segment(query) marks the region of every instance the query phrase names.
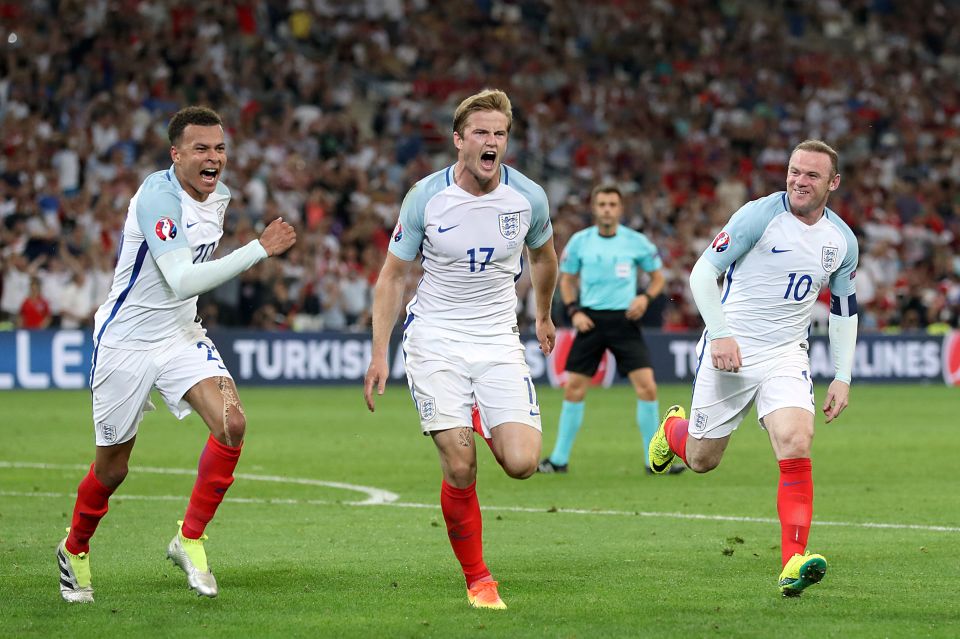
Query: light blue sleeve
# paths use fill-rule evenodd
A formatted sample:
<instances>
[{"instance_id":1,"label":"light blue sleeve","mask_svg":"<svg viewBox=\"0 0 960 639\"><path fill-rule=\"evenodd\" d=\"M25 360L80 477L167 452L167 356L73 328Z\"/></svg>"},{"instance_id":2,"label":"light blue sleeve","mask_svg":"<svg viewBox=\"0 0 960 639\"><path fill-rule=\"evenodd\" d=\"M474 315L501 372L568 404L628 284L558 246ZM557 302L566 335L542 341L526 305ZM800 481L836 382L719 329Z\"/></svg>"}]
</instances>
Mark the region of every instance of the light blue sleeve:
<instances>
[{"instance_id":1,"label":"light blue sleeve","mask_svg":"<svg viewBox=\"0 0 960 639\"><path fill-rule=\"evenodd\" d=\"M563 273L574 275L580 272L582 262L581 255L581 246L585 240L587 230L576 232L570 239L563 250L559 271Z\"/></svg>"},{"instance_id":2,"label":"light blue sleeve","mask_svg":"<svg viewBox=\"0 0 960 639\"><path fill-rule=\"evenodd\" d=\"M663 269L663 263L656 246L643 234L639 232L638 237L639 249L637 263L640 268L648 273Z\"/></svg>"},{"instance_id":3,"label":"light blue sleeve","mask_svg":"<svg viewBox=\"0 0 960 639\"><path fill-rule=\"evenodd\" d=\"M730 265L748 252L759 240L772 219L786 210L783 201L784 192L780 192L747 203L738 209L704 252L703 257L720 271L725 271Z\"/></svg>"},{"instance_id":4,"label":"light blue sleeve","mask_svg":"<svg viewBox=\"0 0 960 639\"><path fill-rule=\"evenodd\" d=\"M181 223L182 211L180 198L176 188L170 181L164 172L150 175L144 183L137 200L136 211L137 222L146 240L150 252L155 259L174 250L190 247Z\"/></svg>"},{"instance_id":5,"label":"light blue sleeve","mask_svg":"<svg viewBox=\"0 0 960 639\"><path fill-rule=\"evenodd\" d=\"M505 183L523 195L531 205L531 217L529 229L525 237L525 243L528 247L536 249L543 245L552 235L552 227L548 200L545 192L541 186L515 169L504 166L503 171Z\"/></svg>"},{"instance_id":6,"label":"light blue sleeve","mask_svg":"<svg viewBox=\"0 0 960 639\"><path fill-rule=\"evenodd\" d=\"M398 221L392 235L388 250L401 259L407 261L412 261L420 251L425 232L424 216L426 204L429 198L427 193L426 180L420 180L407 193L402 203Z\"/></svg>"},{"instance_id":7,"label":"light blue sleeve","mask_svg":"<svg viewBox=\"0 0 960 639\"><path fill-rule=\"evenodd\" d=\"M855 290L855 277L859 254L857 238L847 225L833 212L829 210L830 219L839 227L847 242L847 249L840 266L831 276L829 282L831 301L831 313L838 316L849 317L858 313Z\"/></svg>"}]
</instances>

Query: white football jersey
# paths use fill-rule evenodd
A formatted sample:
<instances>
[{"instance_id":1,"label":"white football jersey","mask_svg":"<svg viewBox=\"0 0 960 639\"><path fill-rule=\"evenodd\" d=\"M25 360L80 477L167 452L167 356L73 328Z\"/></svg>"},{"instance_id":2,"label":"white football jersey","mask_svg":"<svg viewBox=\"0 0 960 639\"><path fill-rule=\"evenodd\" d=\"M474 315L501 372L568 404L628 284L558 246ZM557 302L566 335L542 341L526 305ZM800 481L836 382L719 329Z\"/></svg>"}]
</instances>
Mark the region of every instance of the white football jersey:
<instances>
[{"instance_id":1,"label":"white football jersey","mask_svg":"<svg viewBox=\"0 0 960 639\"><path fill-rule=\"evenodd\" d=\"M523 268L522 252L524 245L537 249L550 239L552 230L546 194L540 186L514 169L502 165L500 185L492 192L478 197L468 193L454 182L452 166L426 177L413 186L404 199L389 250L403 260L412 261L419 252L422 256L423 275L414 298L408 305L405 327L415 323L416 328L427 328L451 339L468 335L473 341L492 342L516 335L516 282Z\"/></svg>"},{"instance_id":2,"label":"white football jersey","mask_svg":"<svg viewBox=\"0 0 960 639\"><path fill-rule=\"evenodd\" d=\"M849 317L857 313L854 278L858 259L858 243L850 228L829 208L817 223L809 226L790 213L786 192L778 192L748 203L736 212L703 254L711 264L724 271L721 299L725 319L740 347L745 364L779 356L782 350L806 343L813 307L823 286L829 285L831 296L831 314Z\"/></svg>"},{"instance_id":3,"label":"white football jersey","mask_svg":"<svg viewBox=\"0 0 960 639\"><path fill-rule=\"evenodd\" d=\"M230 190L220 182L204 202L197 202L182 189L172 166L168 170L156 172L147 177L131 200L123 229L123 234L112 286L107 299L96 313L94 330L95 344L134 350L151 348L172 337L184 335L195 336L201 328L195 321L197 311L197 296L180 301L168 285L156 263L156 258L175 249L186 247L192 248L194 263L206 262L211 258L223 233L224 215L230 200Z\"/></svg>"}]
</instances>

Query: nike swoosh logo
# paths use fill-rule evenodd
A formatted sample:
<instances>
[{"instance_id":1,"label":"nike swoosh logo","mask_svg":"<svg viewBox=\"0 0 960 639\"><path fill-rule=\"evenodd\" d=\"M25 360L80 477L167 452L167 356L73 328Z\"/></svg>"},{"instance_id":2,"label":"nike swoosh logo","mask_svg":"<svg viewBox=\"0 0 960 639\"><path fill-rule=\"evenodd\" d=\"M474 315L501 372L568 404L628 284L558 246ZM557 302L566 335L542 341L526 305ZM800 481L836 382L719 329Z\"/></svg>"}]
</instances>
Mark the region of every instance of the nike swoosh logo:
<instances>
[{"instance_id":1,"label":"nike swoosh logo","mask_svg":"<svg viewBox=\"0 0 960 639\"><path fill-rule=\"evenodd\" d=\"M657 473L660 473L664 471L670 464L669 462L668 464L658 465L652 465L652 469Z\"/></svg>"},{"instance_id":2,"label":"nike swoosh logo","mask_svg":"<svg viewBox=\"0 0 960 639\"><path fill-rule=\"evenodd\" d=\"M782 486L787 487L792 486L800 484L806 483L806 480L801 480L799 481L787 482L783 482Z\"/></svg>"},{"instance_id":3,"label":"nike swoosh logo","mask_svg":"<svg viewBox=\"0 0 960 639\"><path fill-rule=\"evenodd\" d=\"M194 226L200 222L195 222L191 223L185 224L186 228L190 228Z\"/></svg>"},{"instance_id":4,"label":"nike swoosh logo","mask_svg":"<svg viewBox=\"0 0 960 639\"><path fill-rule=\"evenodd\" d=\"M540 412L535 412L535 411L531 409L529 413L530 416L539 416L540 414Z\"/></svg>"},{"instance_id":5,"label":"nike swoosh logo","mask_svg":"<svg viewBox=\"0 0 960 639\"><path fill-rule=\"evenodd\" d=\"M459 225L460 224L456 225L455 225L448 227L445 228L441 226L438 227L438 232L440 233L444 233L458 227Z\"/></svg>"},{"instance_id":6,"label":"nike swoosh logo","mask_svg":"<svg viewBox=\"0 0 960 639\"><path fill-rule=\"evenodd\" d=\"M780 253L789 252L792 250L790 249L778 249L774 246L771 251L772 253L776 254Z\"/></svg>"}]
</instances>

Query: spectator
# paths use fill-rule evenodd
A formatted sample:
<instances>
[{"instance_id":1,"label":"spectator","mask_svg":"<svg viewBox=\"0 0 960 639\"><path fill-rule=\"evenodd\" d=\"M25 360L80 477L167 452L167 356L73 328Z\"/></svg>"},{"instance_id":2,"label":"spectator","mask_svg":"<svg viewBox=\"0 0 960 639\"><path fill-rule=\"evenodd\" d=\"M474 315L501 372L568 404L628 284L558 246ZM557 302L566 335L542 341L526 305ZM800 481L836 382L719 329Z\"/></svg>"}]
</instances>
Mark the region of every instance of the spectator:
<instances>
[{"instance_id":1,"label":"spectator","mask_svg":"<svg viewBox=\"0 0 960 639\"><path fill-rule=\"evenodd\" d=\"M46 329L51 325L52 317L49 304L42 294L40 281L36 278L31 278L28 295L20 307L17 325L20 329L33 330Z\"/></svg>"},{"instance_id":2,"label":"spectator","mask_svg":"<svg viewBox=\"0 0 960 639\"><path fill-rule=\"evenodd\" d=\"M221 250L245 241L256 225L279 214L300 227L302 254L292 255L283 276L294 300L306 299L306 283L322 294L333 252L357 243L366 274L377 271L397 218L400 197L414 181L453 161L441 123L453 102L488 83L504 87L525 108L517 113L509 159L547 188L558 241L584 227L579 200L600 181L615 181L635 204L624 219L662 248L667 282L683 282L696 257L690 249L713 236L739 202L768 191L783 168L784 151L804 137L823 137L847 151L843 194L831 205L863 239L865 268L876 244L878 268L869 267L874 299L861 303L862 329L884 329L904 316L906 298L888 294L898 271L929 263L920 281L920 323L957 323L956 305L939 299L960 283L960 267L944 268L960 249L960 114L955 97L960 91L960 5L944 2L919 15L910 3L801 3L776 0L757 10L743 2L636 3L632 2L444 3L413 2L305 3L292 14L269 3L202 3L190 21L183 4L144 0L134 12L88 10L86 3L21 2L16 22L20 41L0 59L0 139L0 254L87 256L101 273L118 250L126 201L145 174L170 165L159 139L169 115L188 101L207 101L237 125L227 134L232 168L224 178L244 219L225 231ZM230 291L213 293L224 326L248 326L270 291L276 274L259 269ZM671 325L700 326L683 286L671 291ZM472 58L449 56L450 33L468 33L480 53ZM185 56L168 52L196 50L214 72L200 77ZM144 34L124 47L113 47L110 34ZM93 276L97 300L105 298L98 276ZM50 306L63 306L52 290Z\"/></svg>"}]
</instances>

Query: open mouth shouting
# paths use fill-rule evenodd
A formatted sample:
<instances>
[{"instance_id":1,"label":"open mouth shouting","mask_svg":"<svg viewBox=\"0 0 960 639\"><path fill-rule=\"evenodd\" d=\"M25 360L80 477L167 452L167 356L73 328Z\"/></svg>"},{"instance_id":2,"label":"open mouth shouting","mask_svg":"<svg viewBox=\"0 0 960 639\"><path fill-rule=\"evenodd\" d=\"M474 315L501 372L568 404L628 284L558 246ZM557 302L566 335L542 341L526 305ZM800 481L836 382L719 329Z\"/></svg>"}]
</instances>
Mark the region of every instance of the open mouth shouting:
<instances>
[{"instance_id":1,"label":"open mouth shouting","mask_svg":"<svg viewBox=\"0 0 960 639\"><path fill-rule=\"evenodd\" d=\"M495 151L489 150L481 152L480 156L480 167L485 171L492 171L496 165L497 155Z\"/></svg>"},{"instance_id":2,"label":"open mouth shouting","mask_svg":"<svg viewBox=\"0 0 960 639\"><path fill-rule=\"evenodd\" d=\"M219 170L215 168L205 168L200 171L201 182L208 187L214 187L219 175Z\"/></svg>"}]
</instances>

